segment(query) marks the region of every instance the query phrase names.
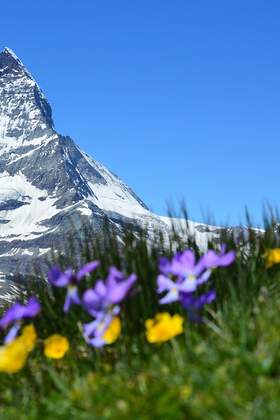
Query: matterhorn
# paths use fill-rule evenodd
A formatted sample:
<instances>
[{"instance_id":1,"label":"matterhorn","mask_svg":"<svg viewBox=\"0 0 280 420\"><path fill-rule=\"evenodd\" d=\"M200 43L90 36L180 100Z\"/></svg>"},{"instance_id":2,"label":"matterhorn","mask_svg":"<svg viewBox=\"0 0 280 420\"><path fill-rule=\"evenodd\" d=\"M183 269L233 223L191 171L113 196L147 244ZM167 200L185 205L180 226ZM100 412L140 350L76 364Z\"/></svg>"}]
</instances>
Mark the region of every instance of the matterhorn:
<instances>
[{"instance_id":1,"label":"matterhorn","mask_svg":"<svg viewBox=\"0 0 280 420\"><path fill-rule=\"evenodd\" d=\"M3 282L12 277L15 270L20 270L21 273L27 272L33 262L47 255L50 250L54 249L63 236L68 234L74 224L81 224L89 220L94 231L98 232L103 228L105 222L117 230L128 224L167 231L169 222L152 213L130 188L115 175L80 149L70 137L61 135L55 131L51 108L40 87L18 57L10 49L6 48L0 54L0 273Z\"/></svg>"}]
</instances>

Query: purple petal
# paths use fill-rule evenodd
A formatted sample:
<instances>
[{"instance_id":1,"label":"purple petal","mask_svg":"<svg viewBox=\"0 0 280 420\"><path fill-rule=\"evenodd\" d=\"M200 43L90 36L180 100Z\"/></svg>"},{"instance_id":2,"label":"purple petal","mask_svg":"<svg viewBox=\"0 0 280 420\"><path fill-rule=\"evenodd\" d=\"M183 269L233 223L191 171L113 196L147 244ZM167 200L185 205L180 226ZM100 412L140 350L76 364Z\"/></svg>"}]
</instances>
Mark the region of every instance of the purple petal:
<instances>
[{"instance_id":1,"label":"purple petal","mask_svg":"<svg viewBox=\"0 0 280 420\"><path fill-rule=\"evenodd\" d=\"M68 269L65 273L60 270L59 267L54 266L48 273L48 279L51 284L57 287L63 287L67 286L70 282L73 275L73 273L71 269Z\"/></svg>"},{"instance_id":2,"label":"purple petal","mask_svg":"<svg viewBox=\"0 0 280 420\"><path fill-rule=\"evenodd\" d=\"M182 264L186 267L190 269L191 269L194 267L195 263L195 255L193 251L191 250L186 250L181 254L180 259Z\"/></svg>"},{"instance_id":3,"label":"purple petal","mask_svg":"<svg viewBox=\"0 0 280 420\"><path fill-rule=\"evenodd\" d=\"M83 324L83 328L84 336L88 338L92 336L94 333L96 329L98 324L98 320L95 320L89 323Z\"/></svg>"},{"instance_id":4,"label":"purple petal","mask_svg":"<svg viewBox=\"0 0 280 420\"><path fill-rule=\"evenodd\" d=\"M94 289L95 293L100 297L104 297L106 295L107 289L105 283L101 280L100 280L96 282Z\"/></svg>"},{"instance_id":5,"label":"purple petal","mask_svg":"<svg viewBox=\"0 0 280 420\"><path fill-rule=\"evenodd\" d=\"M35 297L31 297L27 303L24 307L23 312L23 318L34 318L40 312L41 308L41 306L39 302Z\"/></svg>"},{"instance_id":6,"label":"purple petal","mask_svg":"<svg viewBox=\"0 0 280 420\"><path fill-rule=\"evenodd\" d=\"M227 245L225 243L221 243L223 244L220 244L220 250L221 254L225 254L226 252Z\"/></svg>"},{"instance_id":7,"label":"purple petal","mask_svg":"<svg viewBox=\"0 0 280 420\"><path fill-rule=\"evenodd\" d=\"M103 281L102 280L98 280L95 285L94 288L88 289L84 294L83 299L86 304L95 304L101 300L105 298L107 290L107 289Z\"/></svg>"},{"instance_id":8,"label":"purple petal","mask_svg":"<svg viewBox=\"0 0 280 420\"><path fill-rule=\"evenodd\" d=\"M128 279L119 283L115 283L115 285L112 281L110 287L108 287L107 296L108 301L112 304L116 304L121 302L127 295L131 288L137 280L137 276L133 273Z\"/></svg>"},{"instance_id":9,"label":"purple petal","mask_svg":"<svg viewBox=\"0 0 280 420\"><path fill-rule=\"evenodd\" d=\"M212 273L212 270L209 269L205 271L197 280L197 286L198 286L208 281Z\"/></svg>"},{"instance_id":10,"label":"purple petal","mask_svg":"<svg viewBox=\"0 0 280 420\"><path fill-rule=\"evenodd\" d=\"M194 275L197 277L199 277L201 274L207 267L205 266L205 262L203 257L201 257L198 262L195 266L192 273Z\"/></svg>"},{"instance_id":11,"label":"purple petal","mask_svg":"<svg viewBox=\"0 0 280 420\"><path fill-rule=\"evenodd\" d=\"M177 289L174 289L169 292L162 298L159 301L160 304L168 304L179 300L179 293Z\"/></svg>"},{"instance_id":12,"label":"purple petal","mask_svg":"<svg viewBox=\"0 0 280 420\"><path fill-rule=\"evenodd\" d=\"M137 281L137 277L134 273L125 280L123 274L114 267L111 267L105 284L102 280L97 281L94 288L87 290L84 294L83 299L83 303L86 309L91 315L95 317L99 312L103 312L107 310L111 305L115 305L119 303L126 297L133 285Z\"/></svg>"},{"instance_id":13,"label":"purple petal","mask_svg":"<svg viewBox=\"0 0 280 420\"><path fill-rule=\"evenodd\" d=\"M101 314L101 315L98 319L98 324L95 331L95 337L102 337L108 328L111 323L113 318L113 314L111 313L104 313L106 314Z\"/></svg>"},{"instance_id":14,"label":"purple petal","mask_svg":"<svg viewBox=\"0 0 280 420\"><path fill-rule=\"evenodd\" d=\"M234 262L236 257L236 253L233 251L231 251L226 254L222 256L220 256L218 265L222 267L228 266Z\"/></svg>"},{"instance_id":15,"label":"purple petal","mask_svg":"<svg viewBox=\"0 0 280 420\"><path fill-rule=\"evenodd\" d=\"M63 273L58 266L53 266L48 272L47 277L48 275L48 279L51 284L56 283L57 279L59 279Z\"/></svg>"},{"instance_id":16,"label":"purple petal","mask_svg":"<svg viewBox=\"0 0 280 420\"><path fill-rule=\"evenodd\" d=\"M9 331L4 340L4 343L5 345L9 343L15 339L18 334L18 332L20 328L20 324L18 323L16 323Z\"/></svg>"},{"instance_id":17,"label":"purple petal","mask_svg":"<svg viewBox=\"0 0 280 420\"><path fill-rule=\"evenodd\" d=\"M111 313L112 317L119 315L120 311L120 309L121 309L119 305L115 305L112 310Z\"/></svg>"},{"instance_id":18,"label":"purple petal","mask_svg":"<svg viewBox=\"0 0 280 420\"><path fill-rule=\"evenodd\" d=\"M96 293L95 289L87 289L83 295L83 302L87 305L94 305L98 303L100 299L100 295Z\"/></svg>"},{"instance_id":19,"label":"purple petal","mask_svg":"<svg viewBox=\"0 0 280 420\"><path fill-rule=\"evenodd\" d=\"M106 288L102 281L98 281L94 289L88 289L84 294L82 299L86 310L93 316L96 316L97 313L104 310L107 303L105 293L106 295ZM101 292L99 293L96 292Z\"/></svg>"},{"instance_id":20,"label":"purple petal","mask_svg":"<svg viewBox=\"0 0 280 420\"><path fill-rule=\"evenodd\" d=\"M99 267L100 263L99 261L93 261L91 262L86 264L78 271L77 276L76 275L78 281L79 281L86 275L91 273Z\"/></svg>"},{"instance_id":21,"label":"purple petal","mask_svg":"<svg viewBox=\"0 0 280 420\"><path fill-rule=\"evenodd\" d=\"M1 318L0 322L0 326L3 330L4 329L11 323L18 319L20 319L23 313L23 305L19 304L20 303L16 303L10 307L5 313L3 317Z\"/></svg>"},{"instance_id":22,"label":"purple petal","mask_svg":"<svg viewBox=\"0 0 280 420\"><path fill-rule=\"evenodd\" d=\"M202 258L203 261L205 265L205 268L208 269L216 268L217 266L218 258L219 258L217 254L212 250L209 250Z\"/></svg>"},{"instance_id":23,"label":"purple petal","mask_svg":"<svg viewBox=\"0 0 280 420\"><path fill-rule=\"evenodd\" d=\"M202 257L203 259L205 264L205 268L209 268L224 267L229 265L232 264L235 259L236 255L235 252L231 251L225 254L218 255L215 251L211 250L210 250Z\"/></svg>"},{"instance_id":24,"label":"purple petal","mask_svg":"<svg viewBox=\"0 0 280 420\"><path fill-rule=\"evenodd\" d=\"M179 289L180 291L188 293L191 292L195 291L197 288L197 282L196 278L195 280L187 278L181 284L180 282Z\"/></svg>"},{"instance_id":25,"label":"purple petal","mask_svg":"<svg viewBox=\"0 0 280 420\"><path fill-rule=\"evenodd\" d=\"M93 337L95 338L91 338L86 340L88 344L92 345L94 347L99 348L103 347L106 343L101 337Z\"/></svg>"},{"instance_id":26,"label":"purple petal","mask_svg":"<svg viewBox=\"0 0 280 420\"><path fill-rule=\"evenodd\" d=\"M186 309L187 309L193 306L195 298L193 294L191 293L180 293L180 299L182 306Z\"/></svg>"},{"instance_id":27,"label":"purple petal","mask_svg":"<svg viewBox=\"0 0 280 420\"><path fill-rule=\"evenodd\" d=\"M192 270L194 266L195 262L195 257L193 251L189 250L187 250L182 253L177 253L172 260L171 265L171 272L175 275L183 275L183 273L190 273Z\"/></svg>"},{"instance_id":28,"label":"purple petal","mask_svg":"<svg viewBox=\"0 0 280 420\"><path fill-rule=\"evenodd\" d=\"M84 336L87 342L89 342L94 338L99 338L101 339L107 329L112 321L113 317L113 313L101 313L96 320L93 321L89 323L83 325L83 328Z\"/></svg>"},{"instance_id":29,"label":"purple petal","mask_svg":"<svg viewBox=\"0 0 280 420\"><path fill-rule=\"evenodd\" d=\"M170 290L177 287L175 283L172 280L162 274L158 276L157 281L157 287L158 285L157 292L160 293L161 293L167 290Z\"/></svg>"},{"instance_id":30,"label":"purple petal","mask_svg":"<svg viewBox=\"0 0 280 420\"><path fill-rule=\"evenodd\" d=\"M34 298L30 298L28 302L24 305L17 303L16 303L9 308L4 315L0 321L0 327L4 329L10 324L15 321L20 320L24 318L32 318L36 316L39 312L41 308L41 306L39 302L36 298L32 297Z\"/></svg>"},{"instance_id":31,"label":"purple petal","mask_svg":"<svg viewBox=\"0 0 280 420\"><path fill-rule=\"evenodd\" d=\"M67 292L63 309L66 313L68 312L72 304L77 304L77 305L81 304L81 302L78 293L78 288L76 287L69 287L67 291Z\"/></svg>"},{"instance_id":32,"label":"purple petal","mask_svg":"<svg viewBox=\"0 0 280 420\"><path fill-rule=\"evenodd\" d=\"M211 291L207 292L198 297L193 296L193 294L189 293L184 294L184 293L180 294L180 298L182 306L189 311L195 311L200 310L203 306L212 302L216 299L216 294L215 289Z\"/></svg>"},{"instance_id":33,"label":"purple petal","mask_svg":"<svg viewBox=\"0 0 280 420\"><path fill-rule=\"evenodd\" d=\"M171 274L171 264L169 260L165 257L161 257L159 261L159 269L162 274L167 275Z\"/></svg>"},{"instance_id":34,"label":"purple petal","mask_svg":"<svg viewBox=\"0 0 280 420\"><path fill-rule=\"evenodd\" d=\"M124 280L124 276L122 272L117 269L116 267L112 266L109 269L109 273L107 277L107 283L114 282L120 282Z\"/></svg>"},{"instance_id":35,"label":"purple petal","mask_svg":"<svg viewBox=\"0 0 280 420\"><path fill-rule=\"evenodd\" d=\"M66 314L69 310L71 305L71 297L67 294L65 298L64 307L63 305L63 310Z\"/></svg>"},{"instance_id":36,"label":"purple petal","mask_svg":"<svg viewBox=\"0 0 280 420\"><path fill-rule=\"evenodd\" d=\"M204 305L212 303L216 298L216 294L215 290L213 290L203 294L196 299L194 303L194 307L198 310L202 308Z\"/></svg>"}]
</instances>

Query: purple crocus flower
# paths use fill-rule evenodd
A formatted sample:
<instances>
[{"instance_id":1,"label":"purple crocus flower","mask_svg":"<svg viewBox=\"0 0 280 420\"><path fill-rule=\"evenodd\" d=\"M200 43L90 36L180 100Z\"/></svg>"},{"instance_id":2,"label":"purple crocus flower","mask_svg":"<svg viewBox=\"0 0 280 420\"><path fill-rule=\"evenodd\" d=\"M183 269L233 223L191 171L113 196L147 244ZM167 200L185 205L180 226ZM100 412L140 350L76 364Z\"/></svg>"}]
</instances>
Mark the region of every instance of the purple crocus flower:
<instances>
[{"instance_id":1,"label":"purple crocus flower","mask_svg":"<svg viewBox=\"0 0 280 420\"><path fill-rule=\"evenodd\" d=\"M94 261L84 265L80 270L76 273L70 268L63 272L61 271L59 267L55 266L48 272L48 279L51 284L56 287L67 287L67 292L63 308L64 312L68 312L72 304L81 304L81 299L80 301L77 284L87 275L93 272L100 265L100 261Z\"/></svg>"},{"instance_id":2,"label":"purple crocus flower","mask_svg":"<svg viewBox=\"0 0 280 420\"><path fill-rule=\"evenodd\" d=\"M7 344L13 340L14 340L17 335L21 325L22 320L27 319L33 318L37 316L41 309L41 306L39 302L36 297L31 297L24 306L20 303L16 303L7 310L4 315L0 320L0 328L4 330L13 324L5 338L4 343Z\"/></svg>"},{"instance_id":3,"label":"purple crocus flower","mask_svg":"<svg viewBox=\"0 0 280 420\"><path fill-rule=\"evenodd\" d=\"M106 281L98 280L93 288L86 291L83 296L83 302L86 309L91 315L95 317L102 312L107 312L111 308L119 304L124 300L137 279L137 276L134 274L130 275L126 280L124 275L114 267L111 267Z\"/></svg>"}]
</instances>

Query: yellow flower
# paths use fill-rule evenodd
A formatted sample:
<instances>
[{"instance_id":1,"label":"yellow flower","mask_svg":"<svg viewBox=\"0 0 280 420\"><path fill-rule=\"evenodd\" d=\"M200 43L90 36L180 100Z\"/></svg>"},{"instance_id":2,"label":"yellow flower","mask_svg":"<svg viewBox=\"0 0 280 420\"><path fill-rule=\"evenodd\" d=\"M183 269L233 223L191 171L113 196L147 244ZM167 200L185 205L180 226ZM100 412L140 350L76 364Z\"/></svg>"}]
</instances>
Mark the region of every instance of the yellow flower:
<instances>
[{"instance_id":1,"label":"yellow flower","mask_svg":"<svg viewBox=\"0 0 280 420\"><path fill-rule=\"evenodd\" d=\"M23 328L23 331L19 339L21 339L25 346L28 352L30 352L34 349L36 342L37 338L37 334L33 324L29 325L28 325Z\"/></svg>"},{"instance_id":2,"label":"yellow flower","mask_svg":"<svg viewBox=\"0 0 280 420\"><path fill-rule=\"evenodd\" d=\"M28 355L34 348L36 343L37 337L36 330L32 324L23 328L22 334L9 343L4 346L0 346L0 371L8 373L15 373L21 370L24 366L27 360Z\"/></svg>"},{"instance_id":3,"label":"yellow flower","mask_svg":"<svg viewBox=\"0 0 280 420\"><path fill-rule=\"evenodd\" d=\"M111 344L115 342L118 338L120 336L121 330L121 322L119 317L114 317L109 326L102 337L102 338L106 343L107 344Z\"/></svg>"},{"instance_id":4,"label":"yellow flower","mask_svg":"<svg viewBox=\"0 0 280 420\"><path fill-rule=\"evenodd\" d=\"M266 263L266 267L269 268L274 265L280 263L280 248L274 248L276 249L267 250L265 254Z\"/></svg>"},{"instance_id":5,"label":"yellow flower","mask_svg":"<svg viewBox=\"0 0 280 420\"><path fill-rule=\"evenodd\" d=\"M23 341L21 337L14 339L11 343L0 347L0 371L8 373L15 373L21 370L24 366L26 362L29 352Z\"/></svg>"},{"instance_id":6,"label":"yellow flower","mask_svg":"<svg viewBox=\"0 0 280 420\"><path fill-rule=\"evenodd\" d=\"M148 342L153 343L165 342L182 333L183 331L183 319L179 314L172 316L168 313L158 313L154 319L149 319L145 322L146 330L146 337Z\"/></svg>"},{"instance_id":7,"label":"yellow flower","mask_svg":"<svg viewBox=\"0 0 280 420\"><path fill-rule=\"evenodd\" d=\"M69 343L66 337L64 337L58 334L54 334L46 339L45 341L44 339L44 353L46 357L54 359L59 359L63 358L66 352L68 351L69 347Z\"/></svg>"}]
</instances>

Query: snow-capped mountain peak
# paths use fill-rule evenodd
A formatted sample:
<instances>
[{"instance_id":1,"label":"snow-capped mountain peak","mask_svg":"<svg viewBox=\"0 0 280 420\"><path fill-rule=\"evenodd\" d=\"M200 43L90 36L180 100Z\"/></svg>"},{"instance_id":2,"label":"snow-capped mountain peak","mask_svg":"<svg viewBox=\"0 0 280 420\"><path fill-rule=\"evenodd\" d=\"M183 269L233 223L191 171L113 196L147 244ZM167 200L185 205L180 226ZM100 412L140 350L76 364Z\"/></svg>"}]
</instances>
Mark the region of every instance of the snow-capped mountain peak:
<instances>
[{"instance_id":1,"label":"snow-capped mountain peak","mask_svg":"<svg viewBox=\"0 0 280 420\"><path fill-rule=\"evenodd\" d=\"M50 135L53 125L51 109L47 101L38 85L27 70L23 64L11 50L7 48L0 54L0 148L4 148L8 151L13 148L17 148L30 140L37 139L45 135Z\"/></svg>"},{"instance_id":2,"label":"snow-capped mountain peak","mask_svg":"<svg viewBox=\"0 0 280 420\"><path fill-rule=\"evenodd\" d=\"M1 60L4 64L5 62L6 67L17 69L22 69L22 70L27 72L27 71L24 66L20 59L17 56L10 48L6 47L5 47L1 54Z\"/></svg>"},{"instance_id":3,"label":"snow-capped mountain peak","mask_svg":"<svg viewBox=\"0 0 280 420\"><path fill-rule=\"evenodd\" d=\"M80 149L70 137L63 136L56 132L53 124L51 107L37 83L21 61L8 47L0 55L0 283L15 272L29 272L31 264L40 262L41 266L46 255L50 249L55 249L65 235L73 230L73 225L77 228L85 221L90 223L95 232L100 232L104 227L105 220L117 233L127 224L137 227L145 227L153 231L160 230L164 233L170 232L170 220L154 215L128 186L100 163L94 160ZM200 245L207 243L209 232L204 226L192 224L194 235Z\"/></svg>"},{"instance_id":4,"label":"snow-capped mountain peak","mask_svg":"<svg viewBox=\"0 0 280 420\"><path fill-rule=\"evenodd\" d=\"M72 229L73 224L79 225L86 219L91 223L96 232L103 228L105 219L117 232L125 223L164 229L168 226L158 217L150 212L145 205L128 186L115 175L81 150L70 137L65 137L56 132L53 124L51 108L39 86L22 62L10 49L6 48L0 55L0 273L10 273L20 264L23 273L30 263L56 246L61 237Z\"/></svg>"}]
</instances>

